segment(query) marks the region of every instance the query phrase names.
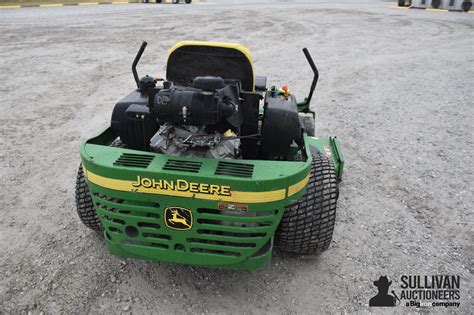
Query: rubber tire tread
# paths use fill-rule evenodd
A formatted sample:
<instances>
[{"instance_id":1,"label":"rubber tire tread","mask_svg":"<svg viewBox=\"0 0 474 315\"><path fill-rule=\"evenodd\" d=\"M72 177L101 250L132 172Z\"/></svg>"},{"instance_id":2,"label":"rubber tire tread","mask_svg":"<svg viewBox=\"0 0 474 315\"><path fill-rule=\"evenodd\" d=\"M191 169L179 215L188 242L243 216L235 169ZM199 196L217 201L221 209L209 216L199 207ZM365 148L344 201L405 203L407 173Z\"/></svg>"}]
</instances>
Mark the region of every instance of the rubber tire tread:
<instances>
[{"instance_id":1,"label":"rubber tire tread","mask_svg":"<svg viewBox=\"0 0 474 315\"><path fill-rule=\"evenodd\" d=\"M89 228L98 233L102 234L103 228L93 204L89 189L86 182L84 173L83 168L81 163L78 170L76 181L75 193L76 209L80 219L85 226ZM118 138L109 145L112 147L126 147Z\"/></svg>"},{"instance_id":2,"label":"rubber tire tread","mask_svg":"<svg viewBox=\"0 0 474 315\"><path fill-rule=\"evenodd\" d=\"M284 252L302 255L312 255L326 250L331 244L335 225L337 202L339 193L336 174L331 160L325 156L318 154L313 154L313 158L311 170L306 193L295 203L285 208L285 212L276 233L275 242L277 248Z\"/></svg>"}]
</instances>

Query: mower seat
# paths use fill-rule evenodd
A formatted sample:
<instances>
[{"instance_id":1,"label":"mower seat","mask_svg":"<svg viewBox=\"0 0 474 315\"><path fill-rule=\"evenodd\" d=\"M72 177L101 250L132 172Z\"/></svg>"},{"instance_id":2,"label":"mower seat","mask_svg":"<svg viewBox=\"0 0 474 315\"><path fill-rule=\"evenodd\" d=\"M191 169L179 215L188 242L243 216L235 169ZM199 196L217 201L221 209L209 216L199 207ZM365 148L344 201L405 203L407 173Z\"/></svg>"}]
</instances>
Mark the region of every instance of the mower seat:
<instances>
[{"instance_id":1,"label":"mower seat","mask_svg":"<svg viewBox=\"0 0 474 315\"><path fill-rule=\"evenodd\" d=\"M173 46L168 56L166 79L180 85L190 85L195 77L202 76L217 76L226 79L238 79L241 83L241 88L245 91L255 91L255 78L253 70L253 61L247 48L243 45L232 43L206 42L196 41L182 41Z\"/></svg>"}]
</instances>

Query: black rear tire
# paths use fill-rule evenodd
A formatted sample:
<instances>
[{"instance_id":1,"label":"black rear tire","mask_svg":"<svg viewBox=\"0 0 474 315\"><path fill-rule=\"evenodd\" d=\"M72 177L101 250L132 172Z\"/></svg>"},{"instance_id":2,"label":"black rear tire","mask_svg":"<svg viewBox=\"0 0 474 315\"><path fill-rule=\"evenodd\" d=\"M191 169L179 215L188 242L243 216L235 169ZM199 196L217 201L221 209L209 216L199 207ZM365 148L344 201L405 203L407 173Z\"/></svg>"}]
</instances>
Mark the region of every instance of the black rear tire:
<instances>
[{"instance_id":1,"label":"black rear tire","mask_svg":"<svg viewBox=\"0 0 474 315\"><path fill-rule=\"evenodd\" d=\"M84 173L82 163L79 166L79 168L76 180L75 196L76 204L76 208L80 219L85 226L100 234L103 232L103 228L93 204L89 189L86 182ZM126 147L119 139L115 139L109 146L116 147Z\"/></svg>"},{"instance_id":2,"label":"black rear tire","mask_svg":"<svg viewBox=\"0 0 474 315\"><path fill-rule=\"evenodd\" d=\"M398 6L400 7L404 7L405 5L405 0L398 0Z\"/></svg>"},{"instance_id":3,"label":"black rear tire","mask_svg":"<svg viewBox=\"0 0 474 315\"><path fill-rule=\"evenodd\" d=\"M186 5L187 4L189 4L193 1L191 0L185 0Z\"/></svg>"},{"instance_id":4,"label":"black rear tire","mask_svg":"<svg viewBox=\"0 0 474 315\"><path fill-rule=\"evenodd\" d=\"M327 249L331 243L335 224L336 214L336 208L338 197L338 190L337 179L333 164L328 157L317 154L313 154L313 158L311 171L306 193L295 203L285 208L285 212L276 233L275 242L276 246L281 250L288 253L303 255L309 255L318 253Z\"/></svg>"},{"instance_id":5,"label":"black rear tire","mask_svg":"<svg viewBox=\"0 0 474 315\"><path fill-rule=\"evenodd\" d=\"M83 168L81 162L78 172L77 176L75 194L76 204L76 208L80 219L85 226L89 228L98 233L102 233L103 229L93 204L89 189L86 182L84 173Z\"/></svg>"}]
</instances>

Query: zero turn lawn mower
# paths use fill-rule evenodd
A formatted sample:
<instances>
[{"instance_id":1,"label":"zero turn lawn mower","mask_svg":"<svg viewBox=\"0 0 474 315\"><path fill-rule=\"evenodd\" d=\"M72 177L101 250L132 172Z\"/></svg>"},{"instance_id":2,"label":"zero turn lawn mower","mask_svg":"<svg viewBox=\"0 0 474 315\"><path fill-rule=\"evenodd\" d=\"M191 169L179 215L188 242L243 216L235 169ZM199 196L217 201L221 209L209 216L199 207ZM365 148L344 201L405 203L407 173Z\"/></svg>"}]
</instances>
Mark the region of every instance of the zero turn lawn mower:
<instances>
[{"instance_id":1,"label":"zero turn lawn mower","mask_svg":"<svg viewBox=\"0 0 474 315\"><path fill-rule=\"evenodd\" d=\"M318 71L307 49L303 51L314 73L309 96L299 103L287 86L267 88L266 78L254 75L253 61L247 48L239 44L189 41L178 42L171 50L167 63L166 80L146 76L139 79L136 66L146 46L144 41L131 67L138 87L114 106L110 125L98 135L82 143L80 149L82 163L77 176L76 199L79 217L86 226L103 235L109 251L118 256L184 264L252 271L269 263L274 246L284 252L295 254L313 254L326 250L331 242L335 223L339 181L343 171L343 159L337 138L314 138L314 113L310 109L310 102L318 80Z\"/></svg>"}]
</instances>

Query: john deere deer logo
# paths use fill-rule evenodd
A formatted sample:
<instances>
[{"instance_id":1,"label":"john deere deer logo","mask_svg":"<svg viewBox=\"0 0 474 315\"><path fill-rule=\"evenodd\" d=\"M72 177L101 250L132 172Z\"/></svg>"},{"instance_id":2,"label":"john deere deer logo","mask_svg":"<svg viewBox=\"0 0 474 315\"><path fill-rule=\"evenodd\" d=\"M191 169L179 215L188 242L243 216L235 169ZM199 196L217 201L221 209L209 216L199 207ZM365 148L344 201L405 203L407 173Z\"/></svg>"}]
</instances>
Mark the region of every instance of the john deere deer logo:
<instances>
[{"instance_id":1,"label":"john deere deer logo","mask_svg":"<svg viewBox=\"0 0 474 315\"><path fill-rule=\"evenodd\" d=\"M192 212L187 209L179 207L169 207L165 209L164 217L166 226L169 228L177 230L188 230L192 228Z\"/></svg>"}]
</instances>

